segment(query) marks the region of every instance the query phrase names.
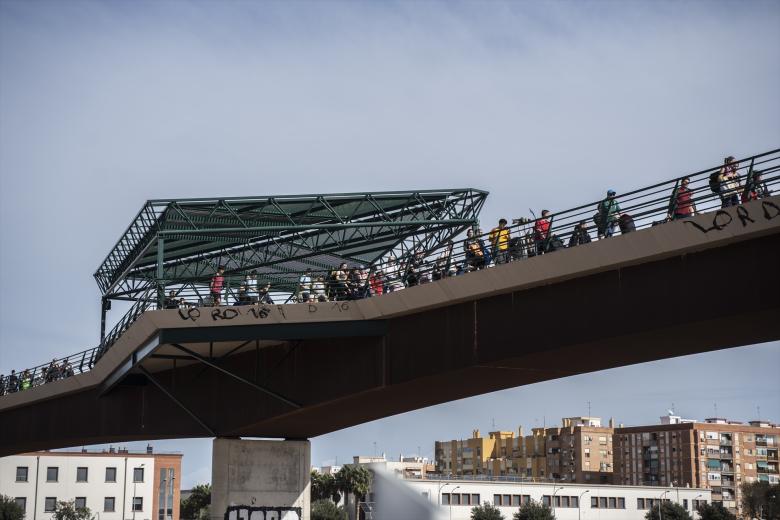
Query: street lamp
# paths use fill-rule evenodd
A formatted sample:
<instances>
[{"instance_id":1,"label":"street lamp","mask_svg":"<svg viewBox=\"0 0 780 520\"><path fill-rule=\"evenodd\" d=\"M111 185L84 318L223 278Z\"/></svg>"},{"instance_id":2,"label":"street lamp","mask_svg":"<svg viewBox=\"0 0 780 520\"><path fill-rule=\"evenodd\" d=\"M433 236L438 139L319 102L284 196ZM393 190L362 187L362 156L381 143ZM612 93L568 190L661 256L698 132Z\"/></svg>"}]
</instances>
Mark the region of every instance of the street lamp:
<instances>
[{"instance_id":1,"label":"street lamp","mask_svg":"<svg viewBox=\"0 0 780 520\"><path fill-rule=\"evenodd\" d=\"M553 513L553 518L557 518L556 510L555 505L555 495L558 493L556 492L565 488L562 486L555 489L555 484L554 486L554 491L551 500L551 506Z\"/></svg>"},{"instance_id":2,"label":"street lamp","mask_svg":"<svg viewBox=\"0 0 780 520\"><path fill-rule=\"evenodd\" d=\"M137 482L134 475L133 481L134 485L133 498L131 506L132 508L133 514L132 518L135 520L135 515L136 511L135 502L137 487ZM144 468L144 463L140 464L139 468ZM135 467L134 470L136 469Z\"/></svg>"},{"instance_id":3,"label":"street lamp","mask_svg":"<svg viewBox=\"0 0 780 520\"><path fill-rule=\"evenodd\" d=\"M586 490L579 495L578 506L578 520L581 520L581 503L582 499L585 494L589 493L589 490Z\"/></svg>"},{"instance_id":4,"label":"street lamp","mask_svg":"<svg viewBox=\"0 0 780 520\"><path fill-rule=\"evenodd\" d=\"M439 484L438 491L438 505L442 505L441 502L441 492L443 488L450 484L449 482L446 482L442 484Z\"/></svg>"},{"instance_id":5,"label":"street lamp","mask_svg":"<svg viewBox=\"0 0 780 520\"><path fill-rule=\"evenodd\" d=\"M662 507L664 496L665 495L670 492L670 490L666 490L665 492L661 494L659 504L659 520L663 520L662 517Z\"/></svg>"},{"instance_id":6,"label":"street lamp","mask_svg":"<svg viewBox=\"0 0 780 520\"><path fill-rule=\"evenodd\" d=\"M449 519L451 520L452 518L452 505L453 497L452 492L453 492L461 487L460 486L456 486L456 487L452 489L450 493L449 510Z\"/></svg>"}]
</instances>

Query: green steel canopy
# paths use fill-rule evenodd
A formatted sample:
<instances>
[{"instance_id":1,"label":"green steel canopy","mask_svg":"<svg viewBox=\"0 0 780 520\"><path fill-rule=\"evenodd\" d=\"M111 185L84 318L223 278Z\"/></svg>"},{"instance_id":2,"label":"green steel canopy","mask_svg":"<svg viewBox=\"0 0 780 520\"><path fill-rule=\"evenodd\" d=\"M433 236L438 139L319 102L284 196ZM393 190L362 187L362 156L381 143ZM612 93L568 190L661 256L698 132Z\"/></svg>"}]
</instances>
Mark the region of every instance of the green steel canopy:
<instances>
[{"instance_id":1,"label":"green steel canopy","mask_svg":"<svg viewBox=\"0 0 780 520\"><path fill-rule=\"evenodd\" d=\"M369 266L392 252L400 259L408 255L430 250L475 224L488 192L468 188L449 190L215 198L150 200L142 208L94 274L104 299L136 300L147 298L151 289L160 285L205 284L221 264L229 275L256 270L260 278L272 283L277 290L293 290L300 272L306 269L325 270L344 262Z\"/></svg>"}]
</instances>

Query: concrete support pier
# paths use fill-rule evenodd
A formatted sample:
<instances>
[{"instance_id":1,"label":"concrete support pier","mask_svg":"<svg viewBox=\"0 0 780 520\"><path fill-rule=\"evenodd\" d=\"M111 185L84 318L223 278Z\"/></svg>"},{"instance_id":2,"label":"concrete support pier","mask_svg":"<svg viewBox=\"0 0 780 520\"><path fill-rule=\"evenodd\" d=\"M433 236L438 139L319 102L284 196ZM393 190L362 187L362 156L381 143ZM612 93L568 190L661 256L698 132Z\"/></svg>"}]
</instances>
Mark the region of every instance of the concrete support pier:
<instances>
[{"instance_id":1,"label":"concrete support pier","mask_svg":"<svg viewBox=\"0 0 780 520\"><path fill-rule=\"evenodd\" d=\"M300 441L249 440L216 438L213 442L211 520L310 520L310 444L308 440Z\"/></svg>"}]
</instances>

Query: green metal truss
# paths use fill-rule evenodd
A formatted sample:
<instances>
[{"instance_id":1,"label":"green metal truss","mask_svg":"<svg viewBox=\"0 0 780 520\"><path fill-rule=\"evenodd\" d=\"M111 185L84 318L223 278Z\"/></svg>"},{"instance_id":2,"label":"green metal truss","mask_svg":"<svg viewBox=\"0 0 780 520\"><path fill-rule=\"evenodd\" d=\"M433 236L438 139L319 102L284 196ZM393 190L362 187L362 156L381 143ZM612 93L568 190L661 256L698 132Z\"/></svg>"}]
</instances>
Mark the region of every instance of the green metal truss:
<instances>
[{"instance_id":1,"label":"green metal truss","mask_svg":"<svg viewBox=\"0 0 780 520\"><path fill-rule=\"evenodd\" d=\"M411 255L430 250L475 224L488 192L469 189L230 198L151 200L147 202L94 274L104 300L146 300L152 287L177 286L203 291L219 265L225 266L227 276L257 270L259 279L272 283L276 289L293 291L298 277L304 269L329 270L343 262L368 266L391 254L403 260Z\"/></svg>"}]
</instances>

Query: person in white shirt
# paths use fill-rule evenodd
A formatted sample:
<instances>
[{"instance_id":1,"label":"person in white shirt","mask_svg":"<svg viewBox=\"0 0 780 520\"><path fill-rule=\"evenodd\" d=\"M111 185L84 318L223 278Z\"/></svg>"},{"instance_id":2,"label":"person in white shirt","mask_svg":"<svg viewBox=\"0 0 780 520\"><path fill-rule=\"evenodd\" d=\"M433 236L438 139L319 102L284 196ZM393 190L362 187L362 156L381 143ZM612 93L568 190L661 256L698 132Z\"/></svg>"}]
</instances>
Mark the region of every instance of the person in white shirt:
<instances>
[{"instance_id":1,"label":"person in white shirt","mask_svg":"<svg viewBox=\"0 0 780 520\"><path fill-rule=\"evenodd\" d=\"M312 292L319 302L324 302L328 301L326 290L326 285L322 276L318 276L312 284Z\"/></svg>"},{"instance_id":2,"label":"person in white shirt","mask_svg":"<svg viewBox=\"0 0 780 520\"><path fill-rule=\"evenodd\" d=\"M298 302L305 302L309 301L309 297L311 292L312 287L312 283L311 270L307 269L304 273L299 279L298 288Z\"/></svg>"},{"instance_id":3,"label":"person in white shirt","mask_svg":"<svg viewBox=\"0 0 780 520\"><path fill-rule=\"evenodd\" d=\"M253 303L258 301L257 271L253 270L245 276L245 280L244 284L246 289L246 294Z\"/></svg>"}]
</instances>

